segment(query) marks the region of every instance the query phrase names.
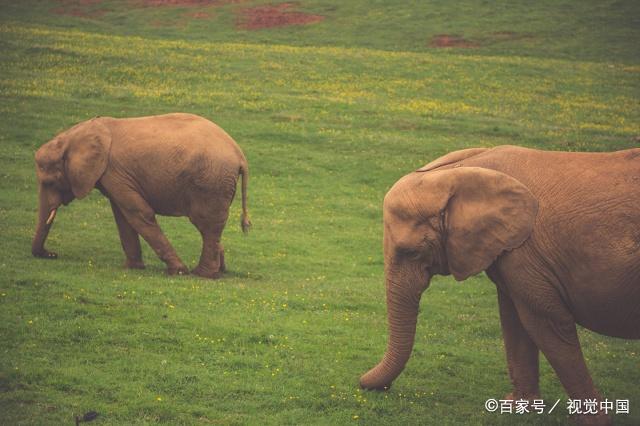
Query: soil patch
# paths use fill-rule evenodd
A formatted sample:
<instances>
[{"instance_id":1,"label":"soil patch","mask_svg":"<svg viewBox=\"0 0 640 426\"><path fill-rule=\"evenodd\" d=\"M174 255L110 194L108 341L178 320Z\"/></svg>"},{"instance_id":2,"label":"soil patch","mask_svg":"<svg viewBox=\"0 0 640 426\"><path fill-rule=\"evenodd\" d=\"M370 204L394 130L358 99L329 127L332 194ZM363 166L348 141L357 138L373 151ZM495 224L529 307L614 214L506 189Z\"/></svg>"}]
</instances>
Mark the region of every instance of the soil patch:
<instances>
[{"instance_id":1,"label":"soil patch","mask_svg":"<svg viewBox=\"0 0 640 426\"><path fill-rule=\"evenodd\" d=\"M237 28L248 30L256 30L294 25L306 25L316 23L324 20L324 16L295 11L299 6L297 3L289 2L287 3L273 4L246 8L240 11L237 23Z\"/></svg>"},{"instance_id":2,"label":"soil patch","mask_svg":"<svg viewBox=\"0 0 640 426\"><path fill-rule=\"evenodd\" d=\"M152 7L175 6L194 6L198 7L215 6L221 6L225 4L236 3L240 2L240 0L171 0L134 0L131 2L146 7Z\"/></svg>"},{"instance_id":3,"label":"soil patch","mask_svg":"<svg viewBox=\"0 0 640 426\"><path fill-rule=\"evenodd\" d=\"M182 16L184 16L188 18L195 19L205 20L211 18L212 14L207 12L199 11L200 12L187 13Z\"/></svg>"},{"instance_id":4,"label":"soil patch","mask_svg":"<svg viewBox=\"0 0 640 426\"><path fill-rule=\"evenodd\" d=\"M429 43L429 47L440 48L475 48L480 46L480 44L476 42L465 39L463 37L456 35L440 34L442 35L435 35Z\"/></svg>"},{"instance_id":5,"label":"soil patch","mask_svg":"<svg viewBox=\"0 0 640 426\"><path fill-rule=\"evenodd\" d=\"M103 0L58 0L58 2L61 6L50 10L51 13L61 15L85 18L95 18L100 17L106 13L106 10L102 9L96 9L92 6L99 5Z\"/></svg>"},{"instance_id":6,"label":"soil patch","mask_svg":"<svg viewBox=\"0 0 640 426\"><path fill-rule=\"evenodd\" d=\"M198 7L207 6L221 6L228 3L237 3L237 1L213 0L135 0L131 3L136 3L140 5L145 7L152 6L160 7L165 6L200 6Z\"/></svg>"},{"instance_id":7,"label":"soil patch","mask_svg":"<svg viewBox=\"0 0 640 426\"><path fill-rule=\"evenodd\" d=\"M88 11L84 9L76 8L54 8L50 12L60 15L71 16L83 18L97 18L102 16L107 12L104 10Z\"/></svg>"},{"instance_id":8,"label":"soil patch","mask_svg":"<svg viewBox=\"0 0 640 426\"><path fill-rule=\"evenodd\" d=\"M96 5L102 3L102 0L58 0L58 3L68 6L79 6Z\"/></svg>"}]
</instances>

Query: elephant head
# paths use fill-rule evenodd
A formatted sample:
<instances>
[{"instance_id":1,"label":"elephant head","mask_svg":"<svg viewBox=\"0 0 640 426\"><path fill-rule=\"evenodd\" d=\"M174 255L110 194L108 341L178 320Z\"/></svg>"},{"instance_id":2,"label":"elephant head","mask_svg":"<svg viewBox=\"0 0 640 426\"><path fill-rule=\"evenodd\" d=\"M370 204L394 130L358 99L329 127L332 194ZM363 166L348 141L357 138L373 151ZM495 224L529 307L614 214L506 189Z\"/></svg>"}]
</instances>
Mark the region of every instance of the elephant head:
<instances>
[{"instance_id":1,"label":"elephant head","mask_svg":"<svg viewBox=\"0 0 640 426\"><path fill-rule=\"evenodd\" d=\"M96 119L81 123L60 134L39 148L35 155L36 170L39 186L39 208L37 225L32 244L32 254L37 257L56 258L55 254L45 250L44 245L58 208L62 204L66 205L75 198L81 199L89 193L106 169L111 142L111 136L109 130Z\"/></svg>"},{"instance_id":2,"label":"elephant head","mask_svg":"<svg viewBox=\"0 0 640 426\"><path fill-rule=\"evenodd\" d=\"M424 168L400 179L385 196L383 209L384 227L384 252L389 339L386 352L380 363L360 378L360 386L366 389L387 389L404 368L413 348L420 298L434 274L447 275L451 274L459 281L485 270L504 252L520 246L531 234L538 208L537 200L522 183L502 173L487 169L474 167L458 167L449 169L425 171L431 169Z\"/></svg>"}]
</instances>

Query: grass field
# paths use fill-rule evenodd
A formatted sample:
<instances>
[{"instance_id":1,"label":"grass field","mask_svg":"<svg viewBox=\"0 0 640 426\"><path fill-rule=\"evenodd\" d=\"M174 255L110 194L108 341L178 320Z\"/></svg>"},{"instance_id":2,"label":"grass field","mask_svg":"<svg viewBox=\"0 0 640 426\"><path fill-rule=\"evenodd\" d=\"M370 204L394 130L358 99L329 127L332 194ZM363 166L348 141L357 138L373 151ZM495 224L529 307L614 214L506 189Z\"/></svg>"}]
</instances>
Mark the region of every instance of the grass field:
<instances>
[{"instance_id":1,"label":"grass field","mask_svg":"<svg viewBox=\"0 0 640 426\"><path fill-rule=\"evenodd\" d=\"M605 151L637 146L640 133L640 5L633 1L450 2L440 1L304 1L275 8L256 1L218 1L212 6L144 6L145 1L60 1L0 2L0 424L72 424L75 416L94 409L100 414L95 424L513 424L566 424L566 395L545 359L541 361L541 388L546 401L562 403L551 415L499 415L485 412L485 399L503 397L510 389L499 324L495 287L483 274L458 284L451 277L436 277L422 299L415 350L407 368L387 393L364 392L358 389L357 378L381 358L387 341L381 239L381 205L384 194L399 177L447 152L467 147L512 144L549 149ZM123 256L108 201L97 192L60 210L47 245L61 256L55 262L36 259L29 255L38 202L32 153L58 132L95 115L122 117L164 113L179 110L203 115L222 126L242 147L250 163L249 206L254 226L248 237L239 232L239 202L235 203L224 236L228 273L220 281L164 276L164 266L145 245L146 271L122 269ZM585 355L597 386L608 399L629 399L631 414L615 416L616 424L640 424L640 342L609 338L580 330ZM193 268L200 253L200 236L186 218L160 218L160 224L182 258ZM253 15L268 12L280 15L273 22L313 16L313 23L248 29ZM455 36L461 47L437 48L437 39L444 34Z\"/></svg>"}]
</instances>

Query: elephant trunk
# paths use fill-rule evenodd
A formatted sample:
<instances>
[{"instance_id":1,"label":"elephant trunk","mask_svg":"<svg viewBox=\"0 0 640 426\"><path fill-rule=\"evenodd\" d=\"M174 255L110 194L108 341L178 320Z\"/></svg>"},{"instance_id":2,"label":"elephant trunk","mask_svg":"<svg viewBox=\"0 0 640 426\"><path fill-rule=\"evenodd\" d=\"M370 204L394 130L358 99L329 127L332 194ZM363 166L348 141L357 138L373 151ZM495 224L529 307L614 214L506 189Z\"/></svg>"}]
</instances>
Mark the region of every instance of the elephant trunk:
<instances>
[{"instance_id":1,"label":"elephant trunk","mask_svg":"<svg viewBox=\"0 0 640 426\"><path fill-rule=\"evenodd\" d=\"M54 220L57 209L60 204L59 197L49 197L46 191L40 188L39 195L39 204L38 219L35 234L32 243L32 256L50 258L56 257L55 254L48 252L44 247L45 242Z\"/></svg>"},{"instance_id":2,"label":"elephant trunk","mask_svg":"<svg viewBox=\"0 0 640 426\"><path fill-rule=\"evenodd\" d=\"M418 285L424 282L424 276L420 277L416 276L409 279L406 276L397 281L394 274L387 271L387 309L389 338L386 352L383 358L379 363L360 378L360 386L365 389L383 390L388 389L393 381L403 370L413 349L420 298L427 285Z\"/></svg>"}]
</instances>

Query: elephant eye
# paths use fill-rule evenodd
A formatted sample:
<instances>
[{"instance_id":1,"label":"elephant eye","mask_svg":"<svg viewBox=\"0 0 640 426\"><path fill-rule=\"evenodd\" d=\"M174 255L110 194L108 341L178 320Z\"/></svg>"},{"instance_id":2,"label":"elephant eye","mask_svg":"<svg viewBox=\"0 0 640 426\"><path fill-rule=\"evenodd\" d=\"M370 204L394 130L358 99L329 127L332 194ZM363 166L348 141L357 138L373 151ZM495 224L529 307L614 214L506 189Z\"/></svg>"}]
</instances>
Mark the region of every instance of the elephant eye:
<instances>
[{"instance_id":1,"label":"elephant eye","mask_svg":"<svg viewBox=\"0 0 640 426\"><path fill-rule=\"evenodd\" d=\"M405 259L416 260L421 257L421 252L413 248L398 248L396 252L396 255L401 258Z\"/></svg>"},{"instance_id":2,"label":"elephant eye","mask_svg":"<svg viewBox=\"0 0 640 426\"><path fill-rule=\"evenodd\" d=\"M418 252L415 253L408 258L413 261L417 261L421 259L422 258L422 254Z\"/></svg>"}]
</instances>

